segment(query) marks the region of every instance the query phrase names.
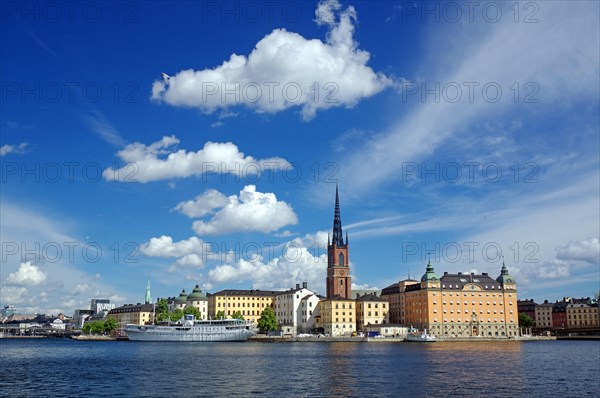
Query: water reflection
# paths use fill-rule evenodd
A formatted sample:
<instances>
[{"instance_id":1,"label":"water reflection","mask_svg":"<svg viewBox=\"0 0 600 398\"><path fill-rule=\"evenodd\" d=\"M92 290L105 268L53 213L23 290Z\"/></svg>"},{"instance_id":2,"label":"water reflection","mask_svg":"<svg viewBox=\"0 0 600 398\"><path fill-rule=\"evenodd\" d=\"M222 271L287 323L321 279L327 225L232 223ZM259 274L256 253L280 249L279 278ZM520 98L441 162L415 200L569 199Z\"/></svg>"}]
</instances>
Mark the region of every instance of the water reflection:
<instances>
[{"instance_id":1,"label":"water reflection","mask_svg":"<svg viewBox=\"0 0 600 398\"><path fill-rule=\"evenodd\" d=\"M450 343L418 344L389 343L219 343L215 344L82 342L46 339L46 341L0 341L0 396L37 396L42 389L47 396L113 396L224 396L228 398L256 396L265 397L376 397L477 396L510 397L519 396L538 397L555 396L596 397L600 386L598 363L600 356L600 342L548 342Z\"/></svg>"},{"instance_id":2,"label":"water reflection","mask_svg":"<svg viewBox=\"0 0 600 398\"><path fill-rule=\"evenodd\" d=\"M494 396L503 397L515 397L523 384L523 342L442 342L429 345L422 351L428 365L424 382L424 391L439 391L446 395L459 395L480 396L489 394L493 388Z\"/></svg>"},{"instance_id":3,"label":"water reflection","mask_svg":"<svg viewBox=\"0 0 600 398\"><path fill-rule=\"evenodd\" d=\"M351 396L352 392L356 390L356 379L355 375L360 365L357 361L353 360L360 345L356 343L341 343L335 343L327 344L326 353L323 357L326 363L327 371L323 387L323 391L330 396Z\"/></svg>"}]
</instances>

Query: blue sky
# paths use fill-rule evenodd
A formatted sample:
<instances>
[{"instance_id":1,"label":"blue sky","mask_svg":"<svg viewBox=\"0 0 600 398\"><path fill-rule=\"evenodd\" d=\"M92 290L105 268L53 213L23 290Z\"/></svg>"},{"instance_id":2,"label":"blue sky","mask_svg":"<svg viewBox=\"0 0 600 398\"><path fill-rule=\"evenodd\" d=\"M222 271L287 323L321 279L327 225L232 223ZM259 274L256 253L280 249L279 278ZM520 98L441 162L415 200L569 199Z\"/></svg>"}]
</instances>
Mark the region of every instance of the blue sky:
<instances>
[{"instance_id":1,"label":"blue sky","mask_svg":"<svg viewBox=\"0 0 600 398\"><path fill-rule=\"evenodd\" d=\"M519 2L515 3L407 2L134 2L76 4L3 2L1 12L1 236L0 304L12 303L23 312L67 312L88 306L91 297L111 297L117 304L142 301L149 271L154 296L173 296L199 282L209 293L224 288L283 289L304 281L324 294L326 239L332 226L335 185L339 183L343 227L349 234L353 282L360 288L383 287L409 276L421 277L429 252L437 272L499 272L503 259L518 282L520 297L553 300L568 296L593 296L600 286L599 53L598 3L591 2Z\"/></svg>"}]
</instances>

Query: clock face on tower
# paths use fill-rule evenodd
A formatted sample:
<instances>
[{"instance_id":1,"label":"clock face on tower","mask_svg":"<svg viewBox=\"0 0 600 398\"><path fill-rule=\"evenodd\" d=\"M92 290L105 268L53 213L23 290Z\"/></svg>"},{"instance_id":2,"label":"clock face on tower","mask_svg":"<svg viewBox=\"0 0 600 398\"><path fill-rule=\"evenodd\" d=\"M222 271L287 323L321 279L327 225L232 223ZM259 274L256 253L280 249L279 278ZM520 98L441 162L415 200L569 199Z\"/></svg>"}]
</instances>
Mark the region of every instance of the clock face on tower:
<instances>
[{"instance_id":1,"label":"clock face on tower","mask_svg":"<svg viewBox=\"0 0 600 398\"><path fill-rule=\"evenodd\" d=\"M340 272L340 276L344 276L344 272L345 274L344 270L341 270Z\"/></svg>"}]
</instances>

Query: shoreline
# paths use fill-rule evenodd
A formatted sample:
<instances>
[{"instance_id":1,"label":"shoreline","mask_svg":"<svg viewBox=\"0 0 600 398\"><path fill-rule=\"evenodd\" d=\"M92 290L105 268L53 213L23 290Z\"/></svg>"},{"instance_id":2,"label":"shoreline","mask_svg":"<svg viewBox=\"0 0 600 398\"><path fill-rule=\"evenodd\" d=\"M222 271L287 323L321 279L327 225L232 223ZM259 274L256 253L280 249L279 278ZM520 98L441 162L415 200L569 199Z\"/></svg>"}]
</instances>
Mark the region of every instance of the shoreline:
<instances>
[{"instance_id":1,"label":"shoreline","mask_svg":"<svg viewBox=\"0 0 600 398\"><path fill-rule=\"evenodd\" d=\"M287 336L283 337L267 336L253 336L247 342L279 343L294 342L321 342L325 343L332 342L372 343L414 343L405 341L404 338L396 337L386 337L384 338L376 337L295 337ZM533 336L529 337L503 338L505 339L481 337L455 338L443 338L438 337L437 341L428 343L445 342L489 342L540 341L557 341L556 336ZM590 337L584 340L592 340ZM594 339L600 339L599 336ZM577 338L571 338L575 340Z\"/></svg>"},{"instance_id":2,"label":"shoreline","mask_svg":"<svg viewBox=\"0 0 600 398\"><path fill-rule=\"evenodd\" d=\"M352 343L415 343L406 341L400 337L388 337L384 338L378 337L301 337L283 336L285 337L256 335L249 338L246 342L255 343L283 343L304 342L313 343L315 342L324 343L347 342ZM474 343L481 342L513 342L556 341L560 340L581 341L596 341L600 340L600 336L521 336L514 338L506 338L502 339L481 337L451 338L438 337L434 343L470 342ZM127 337L123 336L118 337L99 335L77 335L75 336L64 336L63 338L81 341L128 341ZM4 335L0 340L7 339L31 339L62 338L58 336L10 336Z\"/></svg>"}]
</instances>

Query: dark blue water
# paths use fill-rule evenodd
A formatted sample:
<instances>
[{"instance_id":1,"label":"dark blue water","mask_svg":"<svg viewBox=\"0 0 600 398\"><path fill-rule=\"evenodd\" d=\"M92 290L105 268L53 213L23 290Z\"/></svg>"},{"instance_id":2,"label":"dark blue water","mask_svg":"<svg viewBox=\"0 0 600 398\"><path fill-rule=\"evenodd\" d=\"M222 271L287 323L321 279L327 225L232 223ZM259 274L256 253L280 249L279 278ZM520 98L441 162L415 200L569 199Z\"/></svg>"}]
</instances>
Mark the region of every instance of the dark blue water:
<instances>
[{"instance_id":1,"label":"dark blue water","mask_svg":"<svg viewBox=\"0 0 600 398\"><path fill-rule=\"evenodd\" d=\"M444 396L491 397L598 397L600 389L600 341L578 341L414 344L404 343L173 343L89 342L60 339L18 340L4 338L0 343L0 396L15 397L134 396L239 397L258 396L265 397L440 397Z\"/></svg>"}]
</instances>

